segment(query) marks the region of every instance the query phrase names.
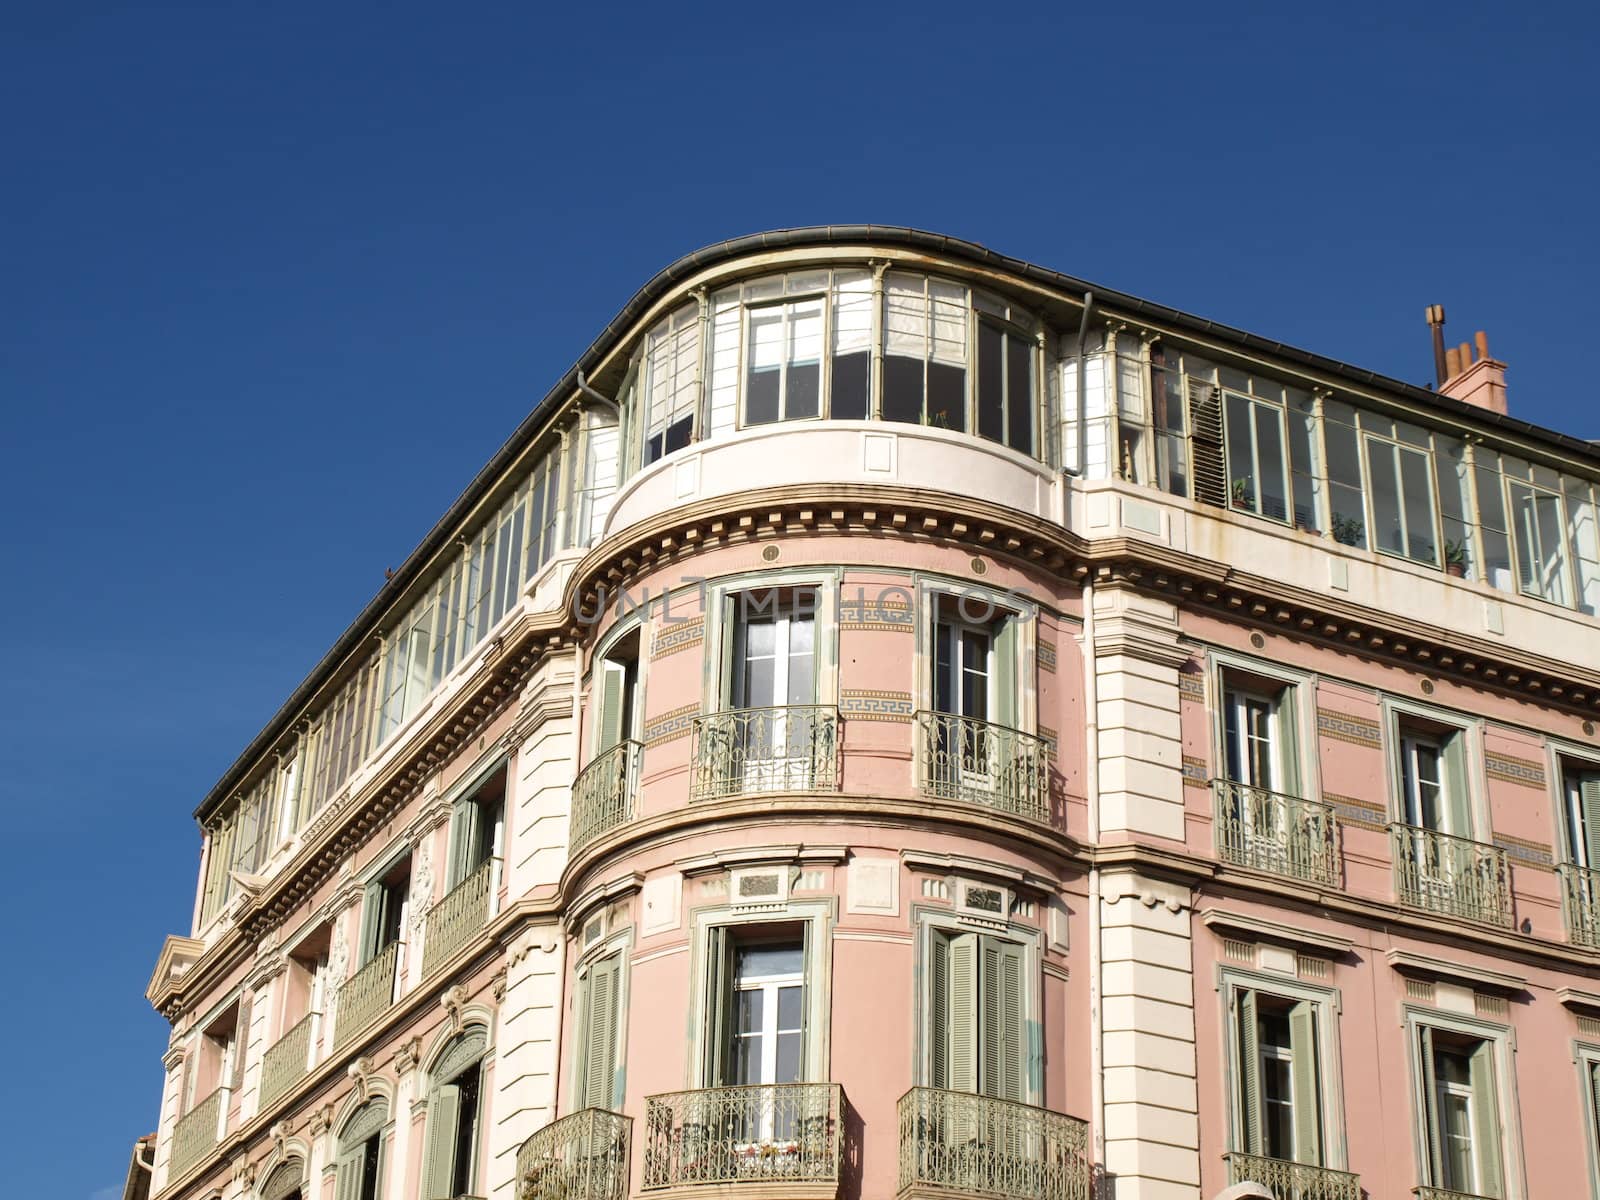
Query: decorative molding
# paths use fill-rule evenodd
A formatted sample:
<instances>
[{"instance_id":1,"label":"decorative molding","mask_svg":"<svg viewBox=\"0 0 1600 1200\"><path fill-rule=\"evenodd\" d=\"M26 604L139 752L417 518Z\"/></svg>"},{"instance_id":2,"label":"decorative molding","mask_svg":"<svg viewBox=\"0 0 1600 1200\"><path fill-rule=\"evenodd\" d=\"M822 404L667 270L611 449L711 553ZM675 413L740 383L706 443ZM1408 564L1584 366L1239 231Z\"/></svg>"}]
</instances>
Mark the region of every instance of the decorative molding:
<instances>
[{"instance_id":1,"label":"decorative molding","mask_svg":"<svg viewBox=\"0 0 1600 1200\"><path fill-rule=\"evenodd\" d=\"M353 1082L358 1102L364 1102L368 1094L370 1076L374 1073L376 1064L372 1058L365 1056L361 1056L352 1061L347 1068L347 1075Z\"/></svg>"},{"instance_id":2,"label":"decorative molding","mask_svg":"<svg viewBox=\"0 0 1600 1200\"><path fill-rule=\"evenodd\" d=\"M958 875L996 881L1015 886L1020 885L1041 893L1053 894L1059 882L1048 876L1017 867L962 855L912 850L903 850L900 856L905 865L913 870L949 875Z\"/></svg>"},{"instance_id":3,"label":"decorative molding","mask_svg":"<svg viewBox=\"0 0 1600 1200\"><path fill-rule=\"evenodd\" d=\"M699 703L690 703L657 715L644 721L641 739L647 747L689 736L692 730L694 718L702 714Z\"/></svg>"},{"instance_id":4,"label":"decorative molding","mask_svg":"<svg viewBox=\"0 0 1600 1200\"><path fill-rule=\"evenodd\" d=\"M705 619L703 615L693 618L680 620L655 626L652 633L650 657L652 661L662 659L686 650L699 646L703 643L705 630Z\"/></svg>"},{"instance_id":5,"label":"decorative molding","mask_svg":"<svg viewBox=\"0 0 1600 1200\"><path fill-rule=\"evenodd\" d=\"M1182 781L1184 786L1206 790L1210 790L1210 777L1209 764L1206 759L1188 755L1182 755Z\"/></svg>"},{"instance_id":6,"label":"decorative molding","mask_svg":"<svg viewBox=\"0 0 1600 1200\"><path fill-rule=\"evenodd\" d=\"M881 596L868 600L859 588L854 599L842 594L839 609L839 625L841 629L913 633L915 629L915 618L910 599L892 599Z\"/></svg>"},{"instance_id":7,"label":"decorative molding","mask_svg":"<svg viewBox=\"0 0 1600 1200\"><path fill-rule=\"evenodd\" d=\"M1561 1004L1574 1011L1589 1011L1600 1015L1600 993L1593 992L1569 986L1557 987L1555 995Z\"/></svg>"},{"instance_id":8,"label":"decorative molding","mask_svg":"<svg viewBox=\"0 0 1600 1200\"><path fill-rule=\"evenodd\" d=\"M470 999L470 994L464 984L456 984L445 990L440 999L440 1004L447 1015L447 1023L450 1028L459 1030L462 1026L462 1013Z\"/></svg>"},{"instance_id":9,"label":"decorative molding","mask_svg":"<svg viewBox=\"0 0 1600 1200\"><path fill-rule=\"evenodd\" d=\"M1537 761L1519 758L1510 755L1485 751L1484 757L1485 771L1489 778L1542 790L1546 787L1545 765Z\"/></svg>"},{"instance_id":10,"label":"decorative molding","mask_svg":"<svg viewBox=\"0 0 1600 1200\"><path fill-rule=\"evenodd\" d=\"M1403 974L1417 975L1425 978L1455 981L1509 993L1518 993L1527 989L1527 980L1523 977L1479 967L1465 965L1396 948L1385 953L1392 968Z\"/></svg>"},{"instance_id":11,"label":"decorative molding","mask_svg":"<svg viewBox=\"0 0 1600 1200\"><path fill-rule=\"evenodd\" d=\"M853 720L866 721L911 722L914 712L914 703L910 693L903 691L841 688L839 708L840 714Z\"/></svg>"},{"instance_id":12,"label":"decorative molding","mask_svg":"<svg viewBox=\"0 0 1600 1200\"><path fill-rule=\"evenodd\" d=\"M1041 639L1036 642L1035 651L1036 662L1038 669L1051 674L1056 673L1058 662L1058 654L1056 644L1046 642Z\"/></svg>"},{"instance_id":13,"label":"decorative molding","mask_svg":"<svg viewBox=\"0 0 1600 1200\"><path fill-rule=\"evenodd\" d=\"M397 1077L402 1078L418 1067L422 1051L422 1045L420 1036L413 1036L397 1048L391 1061L391 1065Z\"/></svg>"},{"instance_id":14,"label":"decorative molding","mask_svg":"<svg viewBox=\"0 0 1600 1200\"><path fill-rule=\"evenodd\" d=\"M1317 712L1317 723L1319 734L1331 739L1375 749L1382 749L1381 727L1376 720L1318 707Z\"/></svg>"},{"instance_id":15,"label":"decorative molding","mask_svg":"<svg viewBox=\"0 0 1600 1200\"><path fill-rule=\"evenodd\" d=\"M1356 944L1351 939L1309 930L1275 921L1214 907L1198 910L1203 925L1215 930L1227 930L1236 935L1243 934L1249 939L1279 943L1297 950L1306 948L1336 957L1349 953Z\"/></svg>"},{"instance_id":16,"label":"decorative molding","mask_svg":"<svg viewBox=\"0 0 1600 1200\"><path fill-rule=\"evenodd\" d=\"M1178 684L1180 699L1201 703L1205 703L1206 691L1203 676L1187 672L1180 672Z\"/></svg>"},{"instance_id":17,"label":"decorative molding","mask_svg":"<svg viewBox=\"0 0 1600 1200\"><path fill-rule=\"evenodd\" d=\"M1553 870L1555 866L1555 853L1553 847L1547 844L1502 834L1496 833L1492 835L1493 845L1506 851L1509 857L1526 866L1538 869Z\"/></svg>"},{"instance_id":18,"label":"decorative molding","mask_svg":"<svg viewBox=\"0 0 1600 1200\"><path fill-rule=\"evenodd\" d=\"M1113 870L1103 873L1102 903L1113 907L1128 898L1147 908L1163 907L1173 915L1192 909L1193 893L1187 885L1164 880L1147 878L1131 870Z\"/></svg>"},{"instance_id":19,"label":"decorative molding","mask_svg":"<svg viewBox=\"0 0 1600 1200\"><path fill-rule=\"evenodd\" d=\"M1340 823L1382 832L1387 830L1389 817L1385 807L1361 799L1324 792L1321 799L1332 806Z\"/></svg>"}]
</instances>

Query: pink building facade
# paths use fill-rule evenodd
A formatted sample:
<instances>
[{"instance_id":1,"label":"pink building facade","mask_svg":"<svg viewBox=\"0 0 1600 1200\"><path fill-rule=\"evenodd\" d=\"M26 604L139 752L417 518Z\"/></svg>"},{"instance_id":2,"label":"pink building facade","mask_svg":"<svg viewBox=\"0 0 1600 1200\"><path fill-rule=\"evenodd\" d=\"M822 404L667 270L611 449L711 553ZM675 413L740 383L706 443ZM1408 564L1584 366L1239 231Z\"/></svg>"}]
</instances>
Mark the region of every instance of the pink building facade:
<instances>
[{"instance_id":1,"label":"pink building facade","mask_svg":"<svg viewBox=\"0 0 1600 1200\"><path fill-rule=\"evenodd\" d=\"M1480 346L1451 351L1438 390L1419 389L945 238L893 227L839 227L769 234L706 248L651 279L545 398L196 810L204 841L192 926L165 944L147 995L173 1026L147 1184L162 1200L620 1200L624 1197L997 1197L1003 1200L1313 1200L1600 1197L1600 566L1596 449L1505 416L1504 366Z\"/></svg>"}]
</instances>

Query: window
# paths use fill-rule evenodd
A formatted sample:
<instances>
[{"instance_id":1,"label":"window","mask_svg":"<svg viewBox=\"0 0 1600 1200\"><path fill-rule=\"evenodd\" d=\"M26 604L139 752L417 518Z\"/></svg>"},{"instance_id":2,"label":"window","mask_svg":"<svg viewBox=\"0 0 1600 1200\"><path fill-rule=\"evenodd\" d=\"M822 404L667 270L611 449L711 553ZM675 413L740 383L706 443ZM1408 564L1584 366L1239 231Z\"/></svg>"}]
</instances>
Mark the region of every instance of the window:
<instances>
[{"instance_id":1,"label":"window","mask_svg":"<svg viewBox=\"0 0 1600 1200\"><path fill-rule=\"evenodd\" d=\"M1024 946L1003 937L974 932L932 929L928 946L928 1001L926 1025L930 1086L947 1090L977 1093L999 1099L1025 1102L1029 1093L1026 1023L1031 996Z\"/></svg>"},{"instance_id":2,"label":"window","mask_svg":"<svg viewBox=\"0 0 1600 1200\"><path fill-rule=\"evenodd\" d=\"M1372 434L1364 435L1373 521L1371 536L1373 549L1435 565L1439 564L1433 495L1433 473L1431 457L1425 450ZM1401 433L1408 431L1426 446L1428 433L1400 424ZM1364 429L1369 422L1364 413L1362 420Z\"/></svg>"},{"instance_id":3,"label":"window","mask_svg":"<svg viewBox=\"0 0 1600 1200\"><path fill-rule=\"evenodd\" d=\"M1357 414L1349 405L1326 399L1323 405L1323 432L1327 464L1331 533L1337 543L1364 550L1368 545L1359 436L1356 428Z\"/></svg>"},{"instance_id":4,"label":"window","mask_svg":"<svg viewBox=\"0 0 1600 1200\"><path fill-rule=\"evenodd\" d=\"M1566 565L1565 523L1563 518L1561 498L1558 494L1508 479L1511 517L1516 549L1519 586L1523 593L1564 605L1569 604L1570 589Z\"/></svg>"},{"instance_id":5,"label":"window","mask_svg":"<svg viewBox=\"0 0 1600 1200\"><path fill-rule=\"evenodd\" d=\"M622 636L605 651L595 668L596 703L592 759L623 741L638 738L640 713L639 632L635 630Z\"/></svg>"},{"instance_id":6,"label":"window","mask_svg":"<svg viewBox=\"0 0 1600 1200\"><path fill-rule=\"evenodd\" d=\"M1034 344L1032 338L1008 325L986 317L978 321L976 378L977 382L977 431L980 436L1030 455L1034 453Z\"/></svg>"},{"instance_id":7,"label":"window","mask_svg":"<svg viewBox=\"0 0 1600 1200\"><path fill-rule=\"evenodd\" d=\"M817 417L821 412L821 366L823 343L823 298L818 297L747 308L747 354L743 422L747 426L786 420Z\"/></svg>"},{"instance_id":8,"label":"window","mask_svg":"<svg viewBox=\"0 0 1600 1200\"><path fill-rule=\"evenodd\" d=\"M243 1034L248 1022L248 1006L242 998L234 1001L208 1023L199 1037L195 1067L190 1077L189 1108L193 1107L219 1089L238 1087L243 1075Z\"/></svg>"},{"instance_id":9,"label":"window","mask_svg":"<svg viewBox=\"0 0 1600 1200\"><path fill-rule=\"evenodd\" d=\"M1561 772L1563 840L1567 861L1577 866L1600 872L1600 767L1563 760Z\"/></svg>"},{"instance_id":10,"label":"window","mask_svg":"<svg viewBox=\"0 0 1600 1200\"><path fill-rule=\"evenodd\" d=\"M1470 840L1474 833L1467 779L1463 731L1420 718L1403 717L1396 721L1400 820L1406 825Z\"/></svg>"},{"instance_id":11,"label":"window","mask_svg":"<svg viewBox=\"0 0 1600 1200\"><path fill-rule=\"evenodd\" d=\"M444 1049L433 1071L435 1082L428 1100L426 1147L421 1200L447 1200L477 1194L482 1120L482 1059L486 1045L486 1032L479 1026L463 1032Z\"/></svg>"},{"instance_id":12,"label":"window","mask_svg":"<svg viewBox=\"0 0 1600 1200\"><path fill-rule=\"evenodd\" d=\"M577 996L578 1015L574 1110L589 1107L605 1109L619 1109L622 1099L618 1092L618 1038L622 961L622 952L616 952L591 961L579 969Z\"/></svg>"},{"instance_id":13,"label":"window","mask_svg":"<svg viewBox=\"0 0 1600 1200\"><path fill-rule=\"evenodd\" d=\"M384 1130L388 1123L389 1111L387 1099L375 1098L366 1102L351 1115L339 1137L335 1200L382 1200L387 1152Z\"/></svg>"},{"instance_id":14,"label":"window","mask_svg":"<svg viewBox=\"0 0 1600 1200\"><path fill-rule=\"evenodd\" d=\"M1251 1154L1320 1166L1326 1165L1319 1038L1322 1006L1317 1000L1287 998L1253 988L1238 988L1230 991L1237 1084L1234 1090L1235 1148Z\"/></svg>"},{"instance_id":15,"label":"window","mask_svg":"<svg viewBox=\"0 0 1600 1200\"><path fill-rule=\"evenodd\" d=\"M1165 347L1159 342L1152 345L1150 350L1156 478L1157 486L1168 493L1187 497L1191 491L1183 374L1168 359Z\"/></svg>"},{"instance_id":16,"label":"window","mask_svg":"<svg viewBox=\"0 0 1600 1200\"><path fill-rule=\"evenodd\" d=\"M873 281L870 273L839 271L834 273L829 410L834 419L864 419L870 415L870 397L873 327Z\"/></svg>"},{"instance_id":17,"label":"window","mask_svg":"<svg viewBox=\"0 0 1600 1200\"><path fill-rule=\"evenodd\" d=\"M808 1004L821 1000L807 992L813 923L782 920L764 924L712 928L709 945L708 1086L752 1086L800 1082L809 1080L818 1048L808 1044Z\"/></svg>"},{"instance_id":18,"label":"window","mask_svg":"<svg viewBox=\"0 0 1600 1200\"><path fill-rule=\"evenodd\" d=\"M700 338L698 305L689 303L655 327L647 336L643 363L644 371L643 402L645 406L644 435L641 464L647 465L689 444L693 432L699 396L699 356Z\"/></svg>"},{"instance_id":19,"label":"window","mask_svg":"<svg viewBox=\"0 0 1600 1200\"><path fill-rule=\"evenodd\" d=\"M408 906L411 856L407 853L385 870L382 875L367 886L364 902L360 952L360 963L364 965L403 940Z\"/></svg>"},{"instance_id":20,"label":"window","mask_svg":"<svg viewBox=\"0 0 1600 1200\"><path fill-rule=\"evenodd\" d=\"M811 787L817 778L823 754L831 762L831 733L822 729L814 706L817 695L816 614L818 600L814 589L745 592L736 596L730 686L732 708L746 711L731 731L734 755L742 764L745 790L775 790ZM829 739L825 748L818 739Z\"/></svg>"},{"instance_id":21,"label":"window","mask_svg":"<svg viewBox=\"0 0 1600 1200\"><path fill-rule=\"evenodd\" d=\"M965 429L968 304L967 290L959 285L912 275L891 272L885 275L883 417L887 420L926 425L959 431Z\"/></svg>"},{"instance_id":22,"label":"window","mask_svg":"<svg viewBox=\"0 0 1600 1200\"><path fill-rule=\"evenodd\" d=\"M301 1200L306 1193L305 1189L306 1169L304 1161L298 1158L290 1158L272 1171L260 1185L259 1200ZM342 1193L337 1200L345 1200Z\"/></svg>"},{"instance_id":23,"label":"window","mask_svg":"<svg viewBox=\"0 0 1600 1200\"><path fill-rule=\"evenodd\" d=\"M1579 1084L1585 1115L1584 1121L1587 1134L1591 1184L1595 1194L1600 1194L1600 1047L1581 1045L1576 1049L1580 1075Z\"/></svg>"},{"instance_id":24,"label":"window","mask_svg":"<svg viewBox=\"0 0 1600 1200\"><path fill-rule=\"evenodd\" d=\"M1230 391L1224 391L1224 418L1231 507L1280 520L1287 520L1289 515L1288 464L1285 449L1285 419L1282 406Z\"/></svg>"},{"instance_id":25,"label":"window","mask_svg":"<svg viewBox=\"0 0 1600 1200\"><path fill-rule=\"evenodd\" d=\"M932 707L937 712L1015 728L1019 721L1017 670L1018 617L1012 612L1001 612L981 597L945 595L936 599L934 631Z\"/></svg>"},{"instance_id":26,"label":"window","mask_svg":"<svg viewBox=\"0 0 1600 1200\"><path fill-rule=\"evenodd\" d=\"M505 801L508 767L503 763L455 803L452 815L447 888L454 888L501 855Z\"/></svg>"},{"instance_id":27,"label":"window","mask_svg":"<svg viewBox=\"0 0 1600 1200\"><path fill-rule=\"evenodd\" d=\"M1298 789L1295 768L1295 730L1291 688L1265 679L1226 669L1222 674L1222 704L1223 766L1229 781L1274 792L1291 793Z\"/></svg>"},{"instance_id":28,"label":"window","mask_svg":"<svg viewBox=\"0 0 1600 1200\"><path fill-rule=\"evenodd\" d=\"M1504 1195L1501 1153L1502 1134L1495 1057L1496 1041L1421 1024L1416 1031L1423 1127L1426 1145L1425 1174L1428 1185L1475 1195L1497 1197Z\"/></svg>"}]
</instances>

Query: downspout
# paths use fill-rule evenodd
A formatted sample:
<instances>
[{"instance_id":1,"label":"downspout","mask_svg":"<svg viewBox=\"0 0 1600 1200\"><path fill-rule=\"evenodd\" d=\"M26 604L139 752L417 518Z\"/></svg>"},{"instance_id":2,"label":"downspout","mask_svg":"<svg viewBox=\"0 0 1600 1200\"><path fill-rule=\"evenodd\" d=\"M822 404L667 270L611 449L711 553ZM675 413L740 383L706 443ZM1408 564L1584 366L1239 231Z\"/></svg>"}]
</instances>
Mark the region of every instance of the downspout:
<instances>
[{"instance_id":1,"label":"downspout","mask_svg":"<svg viewBox=\"0 0 1600 1200\"><path fill-rule=\"evenodd\" d=\"M1103 1021L1101 1003L1101 881L1099 864L1091 864L1088 882L1089 931L1089 1002L1091 1022L1090 1066L1092 1137L1092 1161L1105 1165L1103 1059ZM1088 802L1086 839L1091 849L1098 848L1100 833L1098 785L1098 699L1094 612L1094 587L1092 577L1086 577L1083 587L1083 623L1085 722L1085 791Z\"/></svg>"},{"instance_id":2,"label":"downspout","mask_svg":"<svg viewBox=\"0 0 1600 1200\"><path fill-rule=\"evenodd\" d=\"M1076 341L1076 363L1077 385L1076 401L1077 447L1077 461L1074 473L1080 478L1084 476L1086 468L1086 363L1084 357L1087 333L1094 297L1093 291L1085 291L1083 299L1082 313Z\"/></svg>"},{"instance_id":3,"label":"downspout","mask_svg":"<svg viewBox=\"0 0 1600 1200\"><path fill-rule=\"evenodd\" d=\"M620 429L621 419L620 408L616 401L608 398L593 388L587 381L584 371L580 367L576 373L576 383L581 392L608 409L617 420Z\"/></svg>"}]
</instances>

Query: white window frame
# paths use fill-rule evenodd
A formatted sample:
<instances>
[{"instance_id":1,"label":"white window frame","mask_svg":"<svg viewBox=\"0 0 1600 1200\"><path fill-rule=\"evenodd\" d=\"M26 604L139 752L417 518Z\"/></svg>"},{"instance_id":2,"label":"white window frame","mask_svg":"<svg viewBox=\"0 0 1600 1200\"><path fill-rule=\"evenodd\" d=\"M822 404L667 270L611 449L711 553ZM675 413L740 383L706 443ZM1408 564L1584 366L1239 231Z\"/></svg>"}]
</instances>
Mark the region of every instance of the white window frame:
<instances>
[{"instance_id":1,"label":"white window frame","mask_svg":"<svg viewBox=\"0 0 1600 1200\"><path fill-rule=\"evenodd\" d=\"M738 405L735 428L741 429L777 426L797 421L821 420L829 415L830 333L832 315L831 288L825 284L822 291L809 290L792 294L742 299L741 307ZM818 347L817 412L810 416L791 416L787 414L789 398L788 383L789 370L793 363L789 356L790 341L795 305L817 304L817 319L820 325ZM756 314L767 310L776 310L780 315L781 334L779 371L778 413L771 421L753 423L748 420L749 380L752 372L755 343L752 331Z\"/></svg>"},{"instance_id":2,"label":"white window frame","mask_svg":"<svg viewBox=\"0 0 1600 1200\"><path fill-rule=\"evenodd\" d=\"M1465 808L1470 817L1471 829L1464 831L1444 830L1452 836L1483 842L1489 841L1476 832L1492 830L1484 771L1482 719L1393 696L1384 696L1380 704L1385 752L1386 777L1390 821L1409 826L1400 766L1404 722L1409 719L1445 727L1461 738L1463 784L1467 793ZM1445 802L1448 809L1449 798L1446 792Z\"/></svg>"},{"instance_id":3,"label":"white window frame","mask_svg":"<svg viewBox=\"0 0 1600 1200\"><path fill-rule=\"evenodd\" d=\"M1294 520L1294 499L1292 491L1292 469L1286 405L1280 400L1261 396L1234 387L1220 386L1223 424L1223 458L1227 476L1229 510L1293 526ZM1265 512L1262 507L1260 426L1261 420L1260 410L1266 410L1275 415L1280 443L1281 471L1281 492L1285 501L1285 514L1279 516ZM1256 482L1251 506L1242 505L1235 500L1233 485L1238 476L1228 452L1231 444L1229 399L1236 399L1246 404L1249 417L1248 439L1251 453L1250 476Z\"/></svg>"},{"instance_id":4,"label":"white window frame","mask_svg":"<svg viewBox=\"0 0 1600 1200\"><path fill-rule=\"evenodd\" d=\"M1503 1135L1500 1146L1504 1200L1526 1200L1515 1065L1515 1030L1509 1026L1432 1009L1421 1009L1408 1005L1403 1008L1403 1020L1412 1085L1411 1114L1419 1182L1427 1178L1431 1171L1424 1097L1425 1077L1420 1059L1420 1030L1421 1026L1491 1043L1493 1051L1497 1111ZM1431 1186L1443 1186L1434 1180Z\"/></svg>"},{"instance_id":5,"label":"white window frame","mask_svg":"<svg viewBox=\"0 0 1600 1200\"><path fill-rule=\"evenodd\" d=\"M1444 540L1441 528L1438 473L1430 436L1427 448L1380 433L1362 428L1358 430L1363 480L1363 490L1367 524L1366 539L1368 547L1378 554L1440 569L1444 568ZM1407 522L1405 486L1401 455L1414 452L1425 460L1428 476L1427 496L1434 549L1433 559L1419 559L1410 553L1410 528ZM1392 456L1404 550L1396 551L1380 545L1373 481L1372 458L1375 443Z\"/></svg>"},{"instance_id":6,"label":"white window frame","mask_svg":"<svg viewBox=\"0 0 1600 1200\"><path fill-rule=\"evenodd\" d=\"M933 712L936 707L936 640L942 599L954 598L960 616L963 599L966 617L986 613L991 618L987 624L977 623L972 627L992 629L1000 616L1015 623L1013 678L1017 693L1014 698L1015 728L1024 733L1038 733L1036 651L1040 606L1024 595L947 576L919 572L912 577L916 600L916 689L913 708ZM996 689L1002 674L997 657L999 649L991 636L990 669L990 722L995 722L999 707Z\"/></svg>"},{"instance_id":7,"label":"white window frame","mask_svg":"<svg viewBox=\"0 0 1600 1200\"><path fill-rule=\"evenodd\" d=\"M1600 862L1581 861L1574 853L1578 826L1574 824L1573 797L1567 783L1568 768L1600 774L1600 747L1546 737L1546 777L1550 782L1555 841L1557 849L1556 861L1600 871ZM1581 820L1581 797L1577 803Z\"/></svg>"},{"instance_id":8,"label":"white window frame","mask_svg":"<svg viewBox=\"0 0 1600 1200\"><path fill-rule=\"evenodd\" d=\"M703 655L702 690L702 712L717 713L733 710L734 635L736 620L734 608L742 594L756 591L810 589L817 595L814 613L814 705L836 706L838 695L838 615L842 568L833 567L743 573L706 582L705 643L709 650Z\"/></svg>"},{"instance_id":9,"label":"white window frame","mask_svg":"<svg viewBox=\"0 0 1600 1200\"><path fill-rule=\"evenodd\" d=\"M1316 704L1320 677L1314 673L1295 671L1223 648L1211 648L1206 655L1206 676L1214 702L1211 721L1213 774L1219 779L1225 778L1227 766L1225 707L1230 690L1270 700L1274 699L1254 688L1229 685L1229 676L1247 675L1277 685L1281 694L1274 702L1274 734L1279 743L1273 749L1276 770L1283 786L1265 789L1313 800L1321 795L1319 742L1316 721ZM1282 711L1287 703L1293 719ZM1292 748L1292 758L1285 753Z\"/></svg>"},{"instance_id":10,"label":"white window frame","mask_svg":"<svg viewBox=\"0 0 1600 1200\"><path fill-rule=\"evenodd\" d=\"M1243 991L1266 993L1281 1000L1310 1003L1317 1008L1317 1051L1324 1166L1337 1171L1348 1167L1339 1023L1342 1015L1342 995L1337 987L1316 987L1288 976L1237 967L1217 967L1221 1042L1227 1057L1227 1147L1237 1149L1244 1143L1240 1126L1243 1105L1242 1083L1235 1065L1242 1060L1242 1045L1233 1015L1236 1009L1235 992Z\"/></svg>"}]
</instances>

